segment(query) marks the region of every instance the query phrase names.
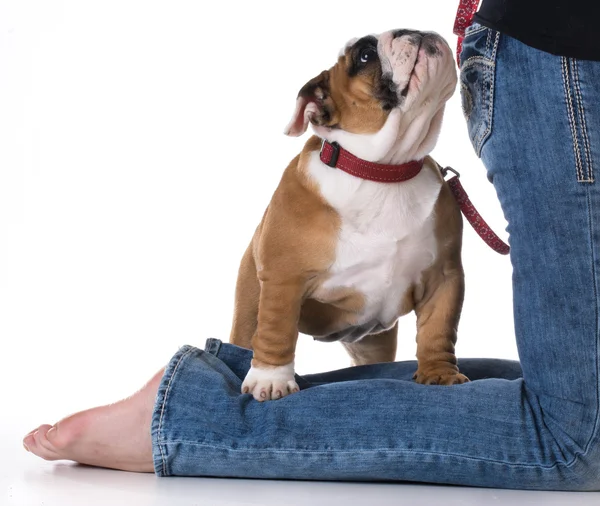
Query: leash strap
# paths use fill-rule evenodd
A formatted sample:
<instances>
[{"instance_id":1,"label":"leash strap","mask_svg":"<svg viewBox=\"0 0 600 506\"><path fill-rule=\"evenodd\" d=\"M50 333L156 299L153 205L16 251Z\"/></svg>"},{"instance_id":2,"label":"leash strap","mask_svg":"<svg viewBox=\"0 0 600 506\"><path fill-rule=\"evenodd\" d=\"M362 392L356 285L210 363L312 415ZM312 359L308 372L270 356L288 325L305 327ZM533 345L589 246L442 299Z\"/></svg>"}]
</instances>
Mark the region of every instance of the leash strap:
<instances>
[{"instance_id":1,"label":"leash strap","mask_svg":"<svg viewBox=\"0 0 600 506\"><path fill-rule=\"evenodd\" d=\"M448 171L454 172L455 176L446 181L449 186L463 214L480 237L495 251L503 255L507 255L510 251L510 247L497 236L477 211L470 200L459 179L460 175L456 171L449 167L442 169L442 174L444 178ZM480 0L460 0L453 29L453 33L458 35L456 60L460 65L460 56L465 35L466 28L471 25L474 16L477 11Z\"/></svg>"},{"instance_id":2,"label":"leash strap","mask_svg":"<svg viewBox=\"0 0 600 506\"><path fill-rule=\"evenodd\" d=\"M466 28L471 25L474 16L477 11L479 3L479 0L460 0L453 29L453 33L458 36L457 47L457 62L460 63L460 54L462 50L462 45Z\"/></svg>"},{"instance_id":3,"label":"leash strap","mask_svg":"<svg viewBox=\"0 0 600 506\"><path fill-rule=\"evenodd\" d=\"M450 188L463 214L477 233L490 248L502 255L507 255L510 251L510 247L497 236L475 208L459 180L460 174L450 167L442 169L442 176L445 176L449 170L456 175L446 181Z\"/></svg>"}]
</instances>

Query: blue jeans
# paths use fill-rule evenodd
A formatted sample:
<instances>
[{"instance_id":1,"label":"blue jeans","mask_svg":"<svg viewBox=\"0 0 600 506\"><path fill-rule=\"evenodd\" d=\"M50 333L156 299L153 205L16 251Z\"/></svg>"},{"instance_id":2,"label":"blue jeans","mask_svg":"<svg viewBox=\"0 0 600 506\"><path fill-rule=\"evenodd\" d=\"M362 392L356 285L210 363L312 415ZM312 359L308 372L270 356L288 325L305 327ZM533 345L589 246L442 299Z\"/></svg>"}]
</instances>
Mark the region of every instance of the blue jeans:
<instances>
[{"instance_id":1,"label":"blue jeans","mask_svg":"<svg viewBox=\"0 0 600 506\"><path fill-rule=\"evenodd\" d=\"M513 280L515 327L521 363L497 360L460 360L459 367L473 382L450 387L418 385L411 380L417 363L406 362L359 367L297 378L301 391L277 401L260 403L239 391L250 364L251 351L209 339L205 350L184 346L169 363L158 392L152 427L155 470L159 476L177 475L332 480L385 480L426 482L491 487L558 490L600 490L599 370L600 188L594 181L594 161L600 165L600 63L563 58L544 53L480 25L470 26L461 57L461 92L471 140L495 187L509 226Z\"/></svg>"}]
</instances>

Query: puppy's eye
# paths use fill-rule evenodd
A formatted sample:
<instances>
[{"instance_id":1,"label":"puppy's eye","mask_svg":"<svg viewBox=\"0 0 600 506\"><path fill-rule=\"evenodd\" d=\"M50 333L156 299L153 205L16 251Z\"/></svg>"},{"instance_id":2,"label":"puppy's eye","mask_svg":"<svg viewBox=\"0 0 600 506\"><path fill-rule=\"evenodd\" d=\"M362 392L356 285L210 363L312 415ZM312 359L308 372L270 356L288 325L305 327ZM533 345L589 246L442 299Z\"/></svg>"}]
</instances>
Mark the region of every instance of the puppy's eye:
<instances>
[{"instance_id":1,"label":"puppy's eye","mask_svg":"<svg viewBox=\"0 0 600 506\"><path fill-rule=\"evenodd\" d=\"M376 53L374 49L372 48L366 48L362 50L361 49L360 58L361 63L367 63L374 60L376 57Z\"/></svg>"}]
</instances>

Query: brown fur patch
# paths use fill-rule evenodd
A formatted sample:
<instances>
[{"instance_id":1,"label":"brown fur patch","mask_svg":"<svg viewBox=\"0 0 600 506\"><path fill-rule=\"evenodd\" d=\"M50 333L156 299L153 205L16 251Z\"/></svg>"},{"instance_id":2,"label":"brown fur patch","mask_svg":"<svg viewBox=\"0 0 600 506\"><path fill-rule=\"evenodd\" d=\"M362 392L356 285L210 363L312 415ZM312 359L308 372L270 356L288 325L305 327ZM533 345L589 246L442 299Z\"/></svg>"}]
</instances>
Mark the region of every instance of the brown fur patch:
<instances>
[{"instance_id":1,"label":"brown fur patch","mask_svg":"<svg viewBox=\"0 0 600 506\"><path fill-rule=\"evenodd\" d=\"M389 102L380 91L390 86L382 76L381 68L378 61L356 70L357 51L351 47L346 49L345 54L339 57L337 62L334 66L308 81L300 90L299 96L305 99L306 103L313 102L318 106L319 111L310 119L314 125L340 128L346 131L358 134L373 133L379 131L384 124L390 112Z\"/></svg>"},{"instance_id":2,"label":"brown fur patch","mask_svg":"<svg viewBox=\"0 0 600 506\"><path fill-rule=\"evenodd\" d=\"M384 362L390 362L395 360L397 348L397 344L398 322L390 329L377 334L369 335L356 342L350 343L342 343L352 360L352 366L365 365Z\"/></svg>"},{"instance_id":3,"label":"brown fur patch","mask_svg":"<svg viewBox=\"0 0 600 506\"><path fill-rule=\"evenodd\" d=\"M350 55L346 54L338 59L338 64L330 69L331 97L336 106L335 123L342 129L349 132L361 134L368 133L374 133L380 130L384 124L389 114L389 110L384 110L380 101L373 92L378 85L377 81L380 77L380 72L375 67L371 70L360 72L356 75L351 77L348 73Z\"/></svg>"},{"instance_id":4,"label":"brown fur patch","mask_svg":"<svg viewBox=\"0 0 600 506\"><path fill-rule=\"evenodd\" d=\"M293 361L301 309L308 289L328 268L334 261L336 239L340 226L340 217L321 197L314 184L302 170L311 152L319 148L319 138L313 137L306 144L300 155L293 160L285 171L252 241L252 261L245 256L240 269L236 292L235 317L230 339L233 343L254 349L254 358L261 364L283 365ZM256 287L260 296L256 301Z\"/></svg>"}]
</instances>

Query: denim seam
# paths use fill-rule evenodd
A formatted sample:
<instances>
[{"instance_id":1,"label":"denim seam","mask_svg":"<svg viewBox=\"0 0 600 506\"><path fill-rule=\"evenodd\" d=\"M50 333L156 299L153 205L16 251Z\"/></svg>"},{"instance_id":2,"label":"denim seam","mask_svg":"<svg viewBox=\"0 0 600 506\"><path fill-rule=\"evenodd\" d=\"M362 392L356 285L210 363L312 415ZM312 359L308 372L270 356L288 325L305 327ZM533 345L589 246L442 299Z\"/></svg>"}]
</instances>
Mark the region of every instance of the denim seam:
<instances>
[{"instance_id":1,"label":"denim seam","mask_svg":"<svg viewBox=\"0 0 600 506\"><path fill-rule=\"evenodd\" d=\"M483 26L481 26L477 28L472 30L471 32L469 29L471 27L467 27L467 28L465 31L465 38L468 36L470 36L489 29L490 28Z\"/></svg>"},{"instance_id":2,"label":"denim seam","mask_svg":"<svg viewBox=\"0 0 600 506\"><path fill-rule=\"evenodd\" d=\"M585 158L587 169L587 182L594 182L591 152L587 130L587 124L583 105L582 94L580 86L578 65L576 60L571 60L572 64L573 80L575 84L575 93L577 100L577 104L579 113L581 133L584 149Z\"/></svg>"},{"instance_id":3,"label":"denim seam","mask_svg":"<svg viewBox=\"0 0 600 506\"><path fill-rule=\"evenodd\" d=\"M588 188L587 194L588 210L588 219L589 227L592 262L592 273L594 281L594 292L596 303L596 352L595 356L596 362L596 379L600 378L600 330L598 322L600 311L598 300L597 273L595 267L596 259L594 251L594 241L593 234L594 226L590 192ZM586 443L582 456L587 455L591 450L593 441L597 437L600 430L600 386L596 392L596 417L590 440Z\"/></svg>"},{"instance_id":4,"label":"denim seam","mask_svg":"<svg viewBox=\"0 0 600 506\"><path fill-rule=\"evenodd\" d=\"M487 82L489 82L489 76L495 74L495 62L491 60L486 56L472 56L463 62L461 66L461 73L470 67L475 66L476 63L480 64L484 66L483 71L484 75L488 76ZM491 118L491 105L488 108L486 120L487 124L486 129L482 132L478 133L473 140L474 148L478 157L481 151L481 147L480 145L491 130L491 126L490 122ZM480 80L479 85L480 87L479 94L482 98L486 93L484 81ZM478 131L480 130L482 125L479 125ZM468 95L472 101L472 98L468 92ZM464 85L461 81L461 86L465 86ZM469 90L466 86L465 89ZM485 55L488 51L487 49Z\"/></svg>"},{"instance_id":5,"label":"denim seam","mask_svg":"<svg viewBox=\"0 0 600 506\"><path fill-rule=\"evenodd\" d=\"M183 359L189 355L195 348L191 348L180 357L171 374L163 398L157 433L157 441L160 453L161 453L162 467L162 475L166 475L166 463L165 454L162 447L166 444L162 436L162 431L163 419L169 394L171 390L171 385L179 367Z\"/></svg>"},{"instance_id":6,"label":"denim seam","mask_svg":"<svg viewBox=\"0 0 600 506\"><path fill-rule=\"evenodd\" d=\"M596 259L594 254L593 223L593 215L591 210L590 193L588 189L587 196L588 218L588 226L590 234L590 239L592 262L592 274L594 281L594 292L596 303L596 373L598 378L600 374L600 328L598 324L598 319L600 312L598 305L598 294L596 273L595 264ZM589 440L583 446L583 451L575 454L570 462L565 467L569 469L575 466L581 458L586 456L591 452L594 441L598 435L600 427L600 388L596 390L596 414L593 426Z\"/></svg>"},{"instance_id":7,"label":"denim seam","mask_svg":"<svg viewBox=\"0 0 600 506\"><path fill-rule=\"evenodd\" d=\"M451 453L404 450L392 450L388 448L361 450L315 450L296 448L267 449L251 448L234 448L226 446L222 446L194 441L182 440L172 440L164 444L187 444L189 445L233 452L250 452L257 454L284 453L282 454L297 453L326 454L367 454L376 453L391 454L412 455L416 454L423 455L429 455L458 458L470 460L478 462L487 462L515 467L546 469L552 469L560 465L570 468L576 458L569 462L556 462L549 466L538 464L533 464L504 461Z\"/></svg>"},{"instance_id":8,"label":"denim seam","mask_svg":"<svg viewBox=\"0 0 600 506\"><path fill-rule=\"evenodd\" d=\"M485 55L488 56L490 47L491 37L492 30L488 30L486 40Z\"/></svg>"},{"instance_id":9,"label":"denim seam","mask_svg":"<svg viewBox=\"0 0 600 506\"><path fill-rule=\"evenodd\" d=\"M487 120L485 130L479 133L475 142L477 154L479 156L484 142L491 132L493 113L494 91L495 86L494 82L495 78L495 61L497 49L499 41L500 33L490 30L488 33L488 37L486 43L486 58L489 53L489 60L490 65L486 67L487 81L489 85L489 89L485 90L489 96L488 97ZM491 33L495 33L493 48L490 55L491 36Z\"/></svg>"},{"instance_id":10,"label":"denim seam","mask_svg":"<svg viewBox=\"0 0 600 506\"><path fill-rule=\"evenodd\" d=\"M569 71L569 59L561 55L561 67L563 80L563 84L570 128L571 132L576 166L577 180L579 182L584 182L583 167L577 132L575 117L573 106L573 101L571 91L571 87Z\"/></svg>"},{"instance_id":11,"label":"denim seam","mask_svg":"<svg viewBox=\"0 0 600 506\"><path fill-rule=\"evenodd\" d=\"M465 67L469 66L470 62L477 62L482 63L489 66L495 66L495 63L488 58L483 56L472 56L463 62L461 66L461 71Z\"/></svg>"},{"instance_id":12,"label":"denim seam","mask_svg":"<svg viewBox=\"0 0 600 506\"><path fill-rule=\"evenodd\" d=\"M222 342L221 340L214 338L210 338L206 340L205 347L205 352L206 352L212 355L217 356L220 350L220 349Z\"/></svg>"}]
</instances>

